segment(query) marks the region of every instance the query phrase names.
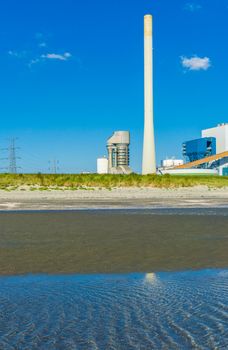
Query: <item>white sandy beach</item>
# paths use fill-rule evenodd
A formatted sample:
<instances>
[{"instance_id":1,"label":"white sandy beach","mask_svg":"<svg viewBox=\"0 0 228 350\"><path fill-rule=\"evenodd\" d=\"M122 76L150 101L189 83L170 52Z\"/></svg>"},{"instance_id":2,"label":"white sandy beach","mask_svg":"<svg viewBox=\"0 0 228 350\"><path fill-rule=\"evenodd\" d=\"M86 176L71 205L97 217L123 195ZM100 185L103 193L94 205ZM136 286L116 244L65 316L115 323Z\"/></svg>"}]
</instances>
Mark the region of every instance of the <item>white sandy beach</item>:
<instances>
[{"instance_id":1,"label":"white sandy beach","mask_svg":"<svg viewBox=\"0 0 228 350\"><path fill-rule=\"evenodd\" d=\"M12 191L0 191L0 210L35 210L44 209L42 210L97 208L127 208L140 207L145 208L168 207L224 207L228 206L228 188L214 189L210 189L205 186L199 186L197 187L171 189L149 188L136 188L132 187L126 188L115 188L111 190L94 188L93 189L67 190L63 189L59 190L31 191L27 188L23 187Z\"/></svg>"}]
</instances>

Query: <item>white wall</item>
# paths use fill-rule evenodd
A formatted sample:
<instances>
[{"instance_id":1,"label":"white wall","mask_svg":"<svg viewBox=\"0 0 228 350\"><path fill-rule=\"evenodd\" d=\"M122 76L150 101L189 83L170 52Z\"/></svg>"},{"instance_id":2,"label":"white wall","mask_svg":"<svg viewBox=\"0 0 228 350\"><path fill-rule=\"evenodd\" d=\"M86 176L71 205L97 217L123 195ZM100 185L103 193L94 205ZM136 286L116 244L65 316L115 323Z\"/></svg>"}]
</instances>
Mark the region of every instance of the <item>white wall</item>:
<instances>
[{"instance_id":1,"label":"white wall","mask_svg":"<svg viewBox=\"0 0 228 350\"><path fill-rule=\"evenodd\" d=\"M217 154L220 153L227 151L228 151L228 124L224 124L226 125L221 125L213 128L202 130L202 137L215 137L216 139L216 152Z\"/></svg>"},{"instance_id":2,"label":"white wall","mask_svg":"<svg viewBox=\"0 0 228 350\"><path fill-rule=\"evenodd\" d=\"M98 158L97 161L97 173L100 174L107 174L108 172L108 159L105 157L101 158Z\"/></svg>"},{"instance_id":3,"label":"white wall","mask_svg":"<svg viewBox=\"0 0 228 350\"><path fill-rule=\"evenodd\" d=\"M218 175L218 170L216 169L202 169L196 168L198 169L191 168L193 169L169 169L171 170L165 169L161 169L161 173L163 174L178 175Z\"/></svg>"},{"instance_id":4,"label":"white wall","mask_svg":"<svg viewBox=\"0 0 228 350\"><path fill-rule=\"evenodd\" d=\"M178 166L184 164L184 161L180 159L165 159L164 161L163 159L161 163L162 167L173 167Z\"/></svg>"}]
</instances>

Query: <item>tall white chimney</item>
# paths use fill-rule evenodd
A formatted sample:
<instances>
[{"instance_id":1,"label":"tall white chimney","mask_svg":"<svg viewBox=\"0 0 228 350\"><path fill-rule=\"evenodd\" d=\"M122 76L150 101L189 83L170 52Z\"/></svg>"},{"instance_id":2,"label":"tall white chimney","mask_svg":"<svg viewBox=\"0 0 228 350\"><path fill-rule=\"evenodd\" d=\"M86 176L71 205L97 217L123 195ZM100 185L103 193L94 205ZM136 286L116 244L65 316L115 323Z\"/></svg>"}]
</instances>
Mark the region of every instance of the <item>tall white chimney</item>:
<instances>
[{"instance_id":1,"label":"tall white chimney","mask_svg":"<svg viewBox=\"0 0 228 350\"><path fill-rule=\"evenodd\" d=\"M153 56L152 52L153 48L153 42L152 38L153 34L153 27L152 22L153 20L152 15L145 15L144 18L144 134L143 151L143 155L142 174L144 175L154 173L156 173L155 143L154 138L154 124L153 117L154 112L153 99Z\"/></svg>"}]
</instances>

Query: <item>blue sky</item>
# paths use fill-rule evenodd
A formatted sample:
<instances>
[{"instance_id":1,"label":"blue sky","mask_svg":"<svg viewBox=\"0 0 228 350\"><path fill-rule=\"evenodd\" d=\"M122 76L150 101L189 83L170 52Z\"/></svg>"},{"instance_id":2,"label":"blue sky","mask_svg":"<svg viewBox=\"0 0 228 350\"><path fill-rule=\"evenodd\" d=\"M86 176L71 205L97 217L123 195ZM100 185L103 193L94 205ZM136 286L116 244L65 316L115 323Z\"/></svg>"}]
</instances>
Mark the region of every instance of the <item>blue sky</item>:
<instances>
[{"instance_id":1,"label":"blue sky","mask_svg":"<svg viewBox=\"0 0 228 350\"><path fill-rule=\"evenodd\" d=\"M131 130L131 166L136 171L141 171L142 140L143 132L143 15L151 12L154 17L154 71L155 123L157 163L167 156L181 157L181 143L186 140L199 137L201 129L213 126L220 122L228 122L228 63L227 59L228 45L228 0L198 0L194 1L168 0L85 0L81 1L73 0L8 0L0 2L0 114L1 118L0 139L0 148L6 148L10 137L18 137L17 143L21 148L18 152L21 158L18 162L25 172L48 171L48 161L55 158L59 160L61 172L96 171L96 157L106 154L106 140L114 130ZM7 161L1 161L1 167L7 165ZM7 155L2 150L0 159Z\"/></svg>"}]
</instances>

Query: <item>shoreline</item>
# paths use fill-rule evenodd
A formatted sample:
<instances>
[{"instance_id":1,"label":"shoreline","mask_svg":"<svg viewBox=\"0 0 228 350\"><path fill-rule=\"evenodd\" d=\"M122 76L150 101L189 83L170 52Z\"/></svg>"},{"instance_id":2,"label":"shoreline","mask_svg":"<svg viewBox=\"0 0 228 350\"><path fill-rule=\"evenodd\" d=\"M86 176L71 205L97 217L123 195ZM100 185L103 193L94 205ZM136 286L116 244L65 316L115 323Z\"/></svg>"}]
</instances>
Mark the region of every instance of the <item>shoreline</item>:
<instances>
[{"instance_id":1,"label":"shoreline","mask_svg":"<svg viewBox=\"0 0 228 350\"><path fill-rule=\"evenodd\" d=\"M39 188L34 191L30 191L25 187L18 188L17 190L8 191L0 190L0 211L40 210L68 210L91 209L129 209L182 208L224 208L228 207L228 187L212 189L205 186L197 186L195 187L165 189L146 187L128 187L108 189L100 188L92 188L76 190L69 190L65 189L59 190L39 190Z\"/></svg>"},{"instance_id":2,"label":"shoreline","mask_svg":"<svg viewBox=\"0 0 228 350\"><path fill-rule=\"evenodd\" d=\"M23 213L21 214L32 213L30 214L39 213L47 214L50 213L81 213L85 212L86 213L109 213L113 212L114 213L128 213L130 214L136 212L148 212L155 215L194 215L208 215L209 212L211 216L212 215L217 215L222 213L223 217L228 215L228 206L221 206L199 207L196 206L192 207L168 207L162 207L103 207L98 207L90 208L92 207L80 208L76 208L68 209L70 208L60 209L5 209L7 210L0 209L0 214L18 214Z\"/></svg>"},{"instance_id":3,"label":"shoreline","mask_svg":"<svg viewBox=\"0 0 228 350\"><path fill-rule=\"evenodd\" d=\"M89 272L84 273L82 272L74 272L76 273L68 272L61 272L63 273L55 272L29 272L25 273L5 274L0 274L0 281L7 278L11 279L16 278L14 279L21 278L36 278L49 277L53 278L58 277L62 278L75 277L73 278L80 277L86 277L84 278L91 277L111 277L109 278L118 277L130 277L147 275L154 274L158 274L162 275L173 274L173 275L178 274L201 273L206 271L223 272L228 273L228 263L227 266L214 267L208 266L210 267L198 267L194 268L176 269L160 269L156 271L150 272L152 271L142 271L120 272L93 272L89 273Z\"/></svg>"}]
</instances>

